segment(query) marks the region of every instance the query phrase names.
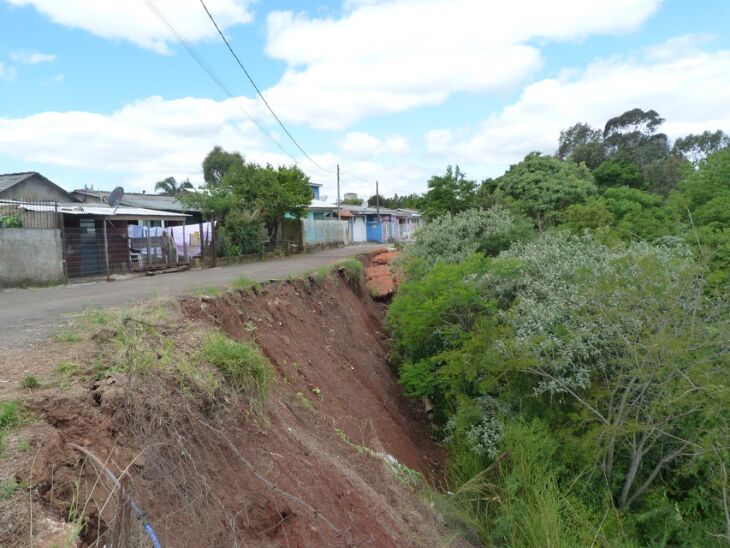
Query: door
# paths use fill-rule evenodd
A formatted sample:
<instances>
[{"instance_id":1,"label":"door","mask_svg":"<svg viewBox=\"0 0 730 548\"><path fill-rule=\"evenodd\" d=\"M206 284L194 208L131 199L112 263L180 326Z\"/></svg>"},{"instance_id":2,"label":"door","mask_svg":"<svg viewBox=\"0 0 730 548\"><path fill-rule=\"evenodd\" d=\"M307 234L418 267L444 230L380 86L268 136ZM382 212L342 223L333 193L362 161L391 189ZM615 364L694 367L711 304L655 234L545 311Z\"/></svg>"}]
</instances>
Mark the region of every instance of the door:
<instances>
[{"instance_id":1,"label":"door","mask_svg":"<svg viewBox=\"0 0 730 548\"><path fill-rule=\"evenodd\" d=\"M361 217L356 217L354 220L352 232L353 236L353 242L366 242L367 240L366 225L365 220Z\"/></svg>"},{"instance_id":2,"label":"door","mask_svg":"<svg viewBox=\"0 0 730 548\"><path fill-rule=\"evenodd\" d=\"M372 242L382 242L382 230L381 223L374 221L369 221L367 224L367 241Z\"/></svg>"},{"instance_id":3,"label":"door","mask_svg":"<svg viewBox=\"0 0 730 548\"><path fill-rule=\"evenodd\" d=\"M97 240L95 219L84 218L79 220L79 233L81 253L81 275L91 275L101 273L101 267Z\"/></svg>"}]
</instances>

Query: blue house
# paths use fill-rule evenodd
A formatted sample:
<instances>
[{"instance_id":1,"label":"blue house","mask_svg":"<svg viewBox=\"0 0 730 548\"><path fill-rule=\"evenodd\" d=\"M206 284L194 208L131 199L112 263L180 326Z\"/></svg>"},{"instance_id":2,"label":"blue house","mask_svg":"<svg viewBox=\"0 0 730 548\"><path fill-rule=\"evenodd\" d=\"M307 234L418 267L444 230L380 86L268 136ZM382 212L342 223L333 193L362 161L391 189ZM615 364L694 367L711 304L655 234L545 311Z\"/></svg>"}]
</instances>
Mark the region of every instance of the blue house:
<instances>
[{"instance_id":1,"label":"blue house","mask_svg":"<svg viewBox=\"0 0 730 548\"><path fill-rule=\"evenodd\" d=\"M312 196L314 200L320 200L320 187L323 185L319 183L312 183L311 181L309 185L312 190Z\"/></svg>"}]
</instances>

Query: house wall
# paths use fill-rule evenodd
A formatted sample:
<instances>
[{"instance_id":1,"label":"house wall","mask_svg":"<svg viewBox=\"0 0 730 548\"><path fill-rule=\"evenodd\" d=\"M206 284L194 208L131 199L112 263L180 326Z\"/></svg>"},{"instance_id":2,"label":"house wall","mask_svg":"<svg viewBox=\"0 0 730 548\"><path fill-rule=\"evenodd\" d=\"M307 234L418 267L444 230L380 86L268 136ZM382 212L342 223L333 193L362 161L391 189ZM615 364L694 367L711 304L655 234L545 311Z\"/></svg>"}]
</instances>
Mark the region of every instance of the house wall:
<instances>
[{"instance_id":1,"label":"house wall","mask_svg":"<svg viewBox=\"0 0 730 548\"><path fill-rule=\"evenodd\" d=\"M75 200L72 196L61 189L49 184L42 178L37 175L31 177L13 186L0 193L0 198L5 199L15 200L68 202Z\"/></svg>"},{"instance_id":2,"label":"house wall","mask_svg":"<svg viewBox=\"0 0 730 548\"><path fill-rule=\"evenodd\" d=\"M29 285L41 285L64 283L61 231L56 229L10 228L0 230L0 287L9 287Z\"/></svg>"}]
</instances>

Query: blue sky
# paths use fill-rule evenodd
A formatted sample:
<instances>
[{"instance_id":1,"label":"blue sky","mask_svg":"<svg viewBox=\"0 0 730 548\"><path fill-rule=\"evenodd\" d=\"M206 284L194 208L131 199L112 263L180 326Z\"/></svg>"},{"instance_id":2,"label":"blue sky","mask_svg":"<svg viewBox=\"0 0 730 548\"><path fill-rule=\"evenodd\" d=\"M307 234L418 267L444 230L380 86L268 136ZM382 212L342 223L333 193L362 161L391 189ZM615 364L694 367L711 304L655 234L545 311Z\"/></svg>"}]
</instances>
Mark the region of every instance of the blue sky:
<instances>
[{"instance_id":1,"label":"blue sky","mask_svg":"<svg viewBox=\"0 0 730 548\"><path fill-rule=\"evenodd\" d=\"M730 1L618 0L513 0L509 3L472 0L349 0L338 2L208 0L207 4L276 111L309 154L328 171L341 164L342 190L372 195L376 178L384 194L424 192L428 177L457 162L475 179L498 175L532 149L552 153L560 129L582 120L600 128L607 118L634 107L654 108L667 119L664 130L672 137L708 129L730 129L730 37L725 27L730 18ZM237 98L230 101L173 38L143 0L120 3L112 0L0 0L0 172L38 170L68 189L90 185L152 191L155 181L169 175L201 182L200 163L208 150L217 144L259 162L289 163L293 160L274 145L276 140L334 200L334 174L311 165L283 136L214 31L198 0L150 0L218 73ZM248 120L248 114L267 130L268 136Z\"/></svg>"}]
</instances>

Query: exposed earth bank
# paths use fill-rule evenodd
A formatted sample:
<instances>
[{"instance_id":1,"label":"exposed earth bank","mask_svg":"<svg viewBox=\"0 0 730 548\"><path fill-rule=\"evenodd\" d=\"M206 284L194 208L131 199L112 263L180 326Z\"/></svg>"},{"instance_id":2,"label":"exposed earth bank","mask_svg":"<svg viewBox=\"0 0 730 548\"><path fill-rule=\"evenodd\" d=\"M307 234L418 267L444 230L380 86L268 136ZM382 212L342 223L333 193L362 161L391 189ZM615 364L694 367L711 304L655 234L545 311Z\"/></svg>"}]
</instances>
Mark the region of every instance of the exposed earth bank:
<instances>
[{"instance_id":1,"label":"exposed earth bank","mask_svg":"<svg viewBox=\"0 0 730 548\"><path fill-rule=\"evenodd\" d=\"M93 380L81 376L72 384L33 390L23 403L31 418L6 438L6 454L0 461L0 480L22 486L17 493L0 501L0 545L60 545L80 527L80 545L103 544L111 537L145 545L143 528L97 465L71 444L91 450L115 475L124 477L125 496L134 498L164 546L399 546L464 545L420 495L415 471L427 478L437 477L444 454L432 439L426 419L402 394L388 365L381 323L385 307L372 299L365 287L352 287L336 272L325 279L303 279L205 297L189 297L171 305L165 321L142 326L143 330L165 335L156 359L164 361L171 351L194 354L203 334L216 328L236 340L248 340L258 345L276 372L268 398L257 413L251 402L218 392L208 394L155 371L146 375L109 371ZM90 363L77 364L81 372L98 368L100 361L119 359L118 334L103 327L90 336L89 349L77 354Z\"/></svg>"}]
</instances>

